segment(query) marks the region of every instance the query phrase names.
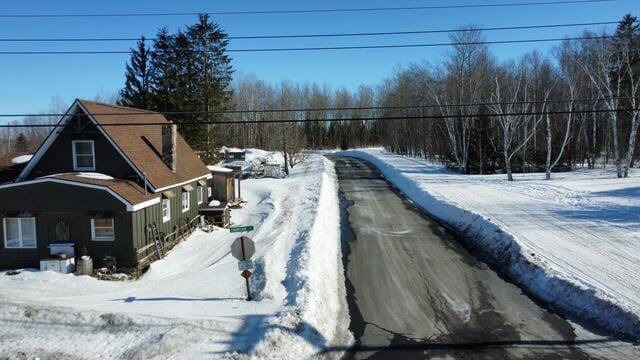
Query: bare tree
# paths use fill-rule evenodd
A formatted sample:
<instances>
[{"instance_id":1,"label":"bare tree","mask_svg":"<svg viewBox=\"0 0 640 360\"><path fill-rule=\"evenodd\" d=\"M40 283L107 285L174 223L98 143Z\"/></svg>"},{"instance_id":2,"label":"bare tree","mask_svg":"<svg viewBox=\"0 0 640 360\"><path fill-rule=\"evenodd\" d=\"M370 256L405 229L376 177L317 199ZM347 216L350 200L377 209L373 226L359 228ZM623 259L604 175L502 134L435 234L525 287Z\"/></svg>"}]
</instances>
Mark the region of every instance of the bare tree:
<instances>
[{"instance_id":1,"label":"bare tree","mask_svg":"<svg viewBox=\"0 0 640 360\"><path fill-rule=\"evenodd\" d=\"M500 71L495 80L495 88L492 97L492 104L488 107L497 115L497 119L502 135L502 153L508 180L513 181L511 161L514 155L518 153L529 141L536 132L531 132L525 137L521 139L517 139L518 130L522 127L526 127L529 121L533 118L536 125L543 119L543 115L526 115L529 109L530 105L528 98L528 90L525 84L525 73L524 69L519 69L517 74L504 70ZM543 107L543 113L551 90L549 88L544 96Z\"/></svg>"},{"instance_id":2,"label":"bare tree","mask_svg":"<svg viewBox=\"0 0 640 360\"><path fill-rule=\"evenodd\" d=\"M609 124L612 133L614 162L615 162L617 177L621 178L623 176L620 152L619 137L618 114L620 98L622 94L622 83L624 67L624 58L622 54L613 51L612 42L603 34L598 38L592 33L585 33L590 39L584 40L583 46L585 46L587 54L581 57L583 70L593 84L602 102L606 107L608 111Z\"/></svg>"}]
</instances>

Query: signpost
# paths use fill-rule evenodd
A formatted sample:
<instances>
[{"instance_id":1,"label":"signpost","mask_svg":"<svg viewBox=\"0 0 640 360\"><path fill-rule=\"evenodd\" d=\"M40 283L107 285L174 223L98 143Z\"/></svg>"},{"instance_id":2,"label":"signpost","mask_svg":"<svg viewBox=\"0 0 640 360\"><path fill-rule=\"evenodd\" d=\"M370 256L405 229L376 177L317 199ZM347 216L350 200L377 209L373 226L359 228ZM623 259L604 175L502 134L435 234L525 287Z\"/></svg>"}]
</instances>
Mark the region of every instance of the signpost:
<instances>
[{"instance_id":1,"label":"signpost","mask_svg":"<svg viewBox=\"0 0 640 360\"><path fill-rule=\"evenodd\" d=\"M254 266L253 261L249 259L255 254L255 244L251 238L242 235L243 232L253 231L254 227L251 225L246 226L232 227L230 229L231 234L240 232L241 236L235 239L231 246L231 252L232 256L239 260L238 264L238 268L241 272L241 276L245 278L247 293L247 301L251 300L251 296L249 279L252 274L251 270Z\"/></svg>"}]
</instances>

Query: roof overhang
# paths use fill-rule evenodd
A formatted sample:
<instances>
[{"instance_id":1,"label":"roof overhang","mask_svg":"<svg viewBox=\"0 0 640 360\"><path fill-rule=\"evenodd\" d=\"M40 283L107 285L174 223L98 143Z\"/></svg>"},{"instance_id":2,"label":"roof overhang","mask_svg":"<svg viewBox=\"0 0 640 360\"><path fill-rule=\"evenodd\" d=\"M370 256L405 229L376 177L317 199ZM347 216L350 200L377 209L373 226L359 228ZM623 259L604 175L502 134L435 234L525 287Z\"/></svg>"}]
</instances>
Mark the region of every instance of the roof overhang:
<instances>
[{"instance_id":1,"label":"roof overhang","mask_svg":"<svg viewBox=\"0 0 640 360\"><path fill-rule=\"evenodd\" d=\"M0 189L3 189L15 187L26 186L42 183L56 183L99 190L105 191L124 204L128 212L134 212L156 204L160 203L160 197L158 197L142 202L134 204L130 202L120 195L108 187L99 185L83 183L68 180L52 178L40 178L40 179L0 185Z\"/></svg>"},{"instance_id":2,"label":"roof overhang","mask_svg":"<svg viewBox=\"0 0 640 360\"><path fill-rule=\"evenodd\" d=\"M181 186L204 179L211 179L212 175L211 174L207 174L202 176L185 181L180 183L172 184L172 185L157 189L154 190L155 193L160 192L162 192L166 190Z\"/></svg>"}]
</instances>

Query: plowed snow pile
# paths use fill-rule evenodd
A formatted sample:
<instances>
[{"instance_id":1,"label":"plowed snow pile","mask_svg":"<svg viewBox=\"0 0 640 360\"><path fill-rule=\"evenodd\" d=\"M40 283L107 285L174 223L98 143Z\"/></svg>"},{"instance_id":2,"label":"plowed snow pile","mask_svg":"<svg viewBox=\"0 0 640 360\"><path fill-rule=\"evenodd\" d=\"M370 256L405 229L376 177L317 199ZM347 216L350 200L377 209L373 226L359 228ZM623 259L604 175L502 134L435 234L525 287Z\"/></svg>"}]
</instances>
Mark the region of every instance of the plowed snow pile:
<instances>
[{"instance_id":1,"label":"plowed snow pile","mask_svg":"<svg viewBox=\"0 0 640 360\"><path fill-rule=\"evenodd\" d=\"M284 179L263 179L242 181L243 198L249 202L242 209L231 211L234 224L254 224L257 230L248 234L256 242L255 269L252 286L256 301L245 302L245 284L238 271L237 262L230 254L230 244L237 235L221 229L210 233L198 231L176 247L162 260L153 263L149 271L138 281L116 282L99 281L88 276L78 277L50 272L28 271L11 277L0 271L0 358L11 358L168 359L206 359L229 356L292 358L310 357L336 341L341 345L349 342L348 315L338 316L346 307L342 276L339 240L339 214L336 179L332 164L317 154L293 169L291 177Z\"/></svg>"},{"instance_id":2,"label":"plowed snow pile","mask_svg":"<svg viewBox=\"0 0 640 360\"><path fill-rule=\"evenodd\" d=\"M617 179L614 172L598 170L582 170L554 174L551 181L544 181L544 174L514 174L515 182L506 182L506 175L461 175L448 172L441 166L389 153L381 149L364 149L338 153L370 161L396 186L408 197L429 213L466 235L469 243L517 282L538 297L584 319L596 321L611 330L640 338L640 177Z\"/></svg>"}]
</instances>

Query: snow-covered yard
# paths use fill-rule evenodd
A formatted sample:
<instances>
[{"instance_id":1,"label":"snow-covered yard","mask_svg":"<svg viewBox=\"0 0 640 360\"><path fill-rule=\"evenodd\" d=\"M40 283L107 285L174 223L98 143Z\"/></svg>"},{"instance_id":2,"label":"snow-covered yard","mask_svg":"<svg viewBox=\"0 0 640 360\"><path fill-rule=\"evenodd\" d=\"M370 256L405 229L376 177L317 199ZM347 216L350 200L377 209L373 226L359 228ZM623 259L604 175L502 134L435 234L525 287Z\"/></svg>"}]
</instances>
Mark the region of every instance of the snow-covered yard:
<instances>
[{"instance_id":1,"label":"snow-covered yard","mask_svg":"<svg viewBox=\"0 0 640 360\"><path fill-rule=\"evenodd\" d=\"M505 175L461 175L448 172L441 166L389 153L381 149L364 149L338 153L364 159L374 164L387 179L418 205L453 228L466 234L472 245L505 271L510 277L540 298L582 318L596 321L610 329L640 338L640 177L617 179L614 172L604 172L600 170L583 170L554 174L551 181L544 181L544 174L514 175L516 181L508 182Z\"/></svg>"},{"instance_id":2,"label":"snow-covered yard","mask_svg":"<svg viewBox=\"0 0 640 360\"><path fill-rule=\"evenodd\" d=\"M141 280L125 282L110 282L49 272L27 271L13 277L0 273L0 358L18 358L25 353L30 358L83 358L102 359L179 358L254 357L291 358L309 357L337 341L341 346L350 341L346 305L339 241L339 214L335 174L331 162L316 154L294 169L290 178L250 180L243 182L243 197L249 202L244 208L231 212L234 224L255 224L255 232L247 234L256 241L255 270L251 285L257 299L245 302L244 280L240 277L236 260L230 256L230 244L237 235L221 229L211 233L197 232L176 247L162 260L155 262Z\"/></svg>"}]
</instances>

